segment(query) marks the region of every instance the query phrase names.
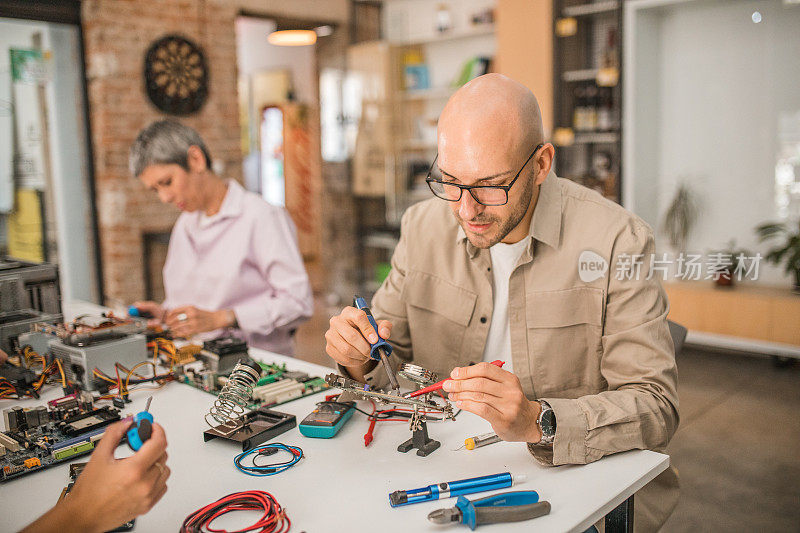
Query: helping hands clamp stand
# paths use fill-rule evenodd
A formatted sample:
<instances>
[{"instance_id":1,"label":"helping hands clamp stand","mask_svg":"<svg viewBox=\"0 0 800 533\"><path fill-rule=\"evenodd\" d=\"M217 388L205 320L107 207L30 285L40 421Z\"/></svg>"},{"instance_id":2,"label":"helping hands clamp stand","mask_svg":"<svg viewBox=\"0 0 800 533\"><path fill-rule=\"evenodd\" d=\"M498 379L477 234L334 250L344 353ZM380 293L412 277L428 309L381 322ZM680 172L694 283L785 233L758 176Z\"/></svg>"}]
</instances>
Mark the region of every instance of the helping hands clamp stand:
<instances>
[{"instance_id":1,"label":"helping hands clamp stand","mask_svg":"<svg viewBox=\"0 0 800 533\"><path fill-rule=\"evenodd\" d=\"M335 374L328 374L325 379L326 383L330 386L353 394L365 400L371 399L384 404L390 404L410 406L414 410L411 418L410 427L412 438L400 444L397 449L404 454L415 447L419 456L426 456L440 447L441 443L430 438L428 434L425 415L427 411L434 411L441 412L444 419L454 419L452 406L446 399L442 405L433 401L429 393L415 398L404 397L371 389L369 385ZM416 365L406 363L399 366L398 374L422 387L429 385L436 380L436 375L432 372Z\"/></svg>"},{"instance_id":2,"label":"helping hands clamp stand","mask_svg":"<svg viewBox=\"0 0 800 533\"><path fill-rule=\"evenodd\" d=\"M400 452L405 453L416 447L418 456L427 456L441 446L441 442L431 439L428 435L425 415L419 413L419 407L415 405L413 414L411 419L410 428L412 431L412 438L400 444L397 449Z\"/></svg>"}]
</instances>

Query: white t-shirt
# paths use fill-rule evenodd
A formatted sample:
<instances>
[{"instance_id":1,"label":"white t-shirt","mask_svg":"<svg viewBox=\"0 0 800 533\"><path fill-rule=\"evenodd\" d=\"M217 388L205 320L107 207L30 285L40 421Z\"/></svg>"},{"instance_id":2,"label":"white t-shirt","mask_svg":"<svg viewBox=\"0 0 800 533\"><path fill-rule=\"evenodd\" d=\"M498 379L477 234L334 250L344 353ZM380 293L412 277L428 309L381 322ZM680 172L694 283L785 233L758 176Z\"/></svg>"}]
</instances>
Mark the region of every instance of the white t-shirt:
<instances>
[{"instance_id":1,"label":"white t-shirt","mask_svg":"<svg viewBox=\"0 0 800 533\"><path fill-rule=\"evenodd\" d=\"M493 312L482 361L490 362L498 359L505 361L504 370L513 372L509 323L508 317L509 287L510 276L523 252L532 238L528 236L519 242L511 244L498 243L490 248L494 288L493 297Z\"/></svg>"}]
</instances>

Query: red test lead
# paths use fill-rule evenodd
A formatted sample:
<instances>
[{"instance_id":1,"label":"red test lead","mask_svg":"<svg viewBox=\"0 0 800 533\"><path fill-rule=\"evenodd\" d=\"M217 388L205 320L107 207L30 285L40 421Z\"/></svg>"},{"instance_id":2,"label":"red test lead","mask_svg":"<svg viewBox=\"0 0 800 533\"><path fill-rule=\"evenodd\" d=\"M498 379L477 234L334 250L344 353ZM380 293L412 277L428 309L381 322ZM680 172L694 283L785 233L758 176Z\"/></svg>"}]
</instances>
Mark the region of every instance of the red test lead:
<instances>
[{"instance_id":1,"label":"red test lead","mask_svg":"<svg viewBox=\"0 0 800 533\"><path fill-rule=\"evenodd\" d=\"M429 386L413 392L402 395L406 398L413 398L427 393L436 391L442 389L444 383L450 380L450 378L447 378ZM489 363L495 366L501 367L504 365L504 361L496 360Z\"/></svg>"}]
</instances>

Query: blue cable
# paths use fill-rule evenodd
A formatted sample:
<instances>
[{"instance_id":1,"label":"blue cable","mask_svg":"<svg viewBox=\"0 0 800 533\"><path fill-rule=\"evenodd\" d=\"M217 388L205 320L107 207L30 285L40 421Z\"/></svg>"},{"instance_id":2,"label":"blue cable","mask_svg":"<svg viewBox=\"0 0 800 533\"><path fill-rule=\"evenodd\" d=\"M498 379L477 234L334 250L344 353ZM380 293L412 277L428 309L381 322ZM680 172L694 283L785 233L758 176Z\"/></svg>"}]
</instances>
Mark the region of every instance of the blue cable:
<instances>
[{"instance_id":1,"label":"blue cable","mask_svg":"<svg viewBox=\"0 0 800 533\"><path fill-rule=\"evenodd\" d=\"M280 443L271 443L248 450L238 455L234 458L234 465L240 471L248 475L262 477L274 475L282 472L288 469L297 463L303 456L303 452L301 448ZM254 460L260 455L271 455L279 451L284 451L292 454L292 459L283 463L278 463L267 465L257 465ZM252 455L252 466L243 465L242 460Z\"/></svg>"}]
</instances>

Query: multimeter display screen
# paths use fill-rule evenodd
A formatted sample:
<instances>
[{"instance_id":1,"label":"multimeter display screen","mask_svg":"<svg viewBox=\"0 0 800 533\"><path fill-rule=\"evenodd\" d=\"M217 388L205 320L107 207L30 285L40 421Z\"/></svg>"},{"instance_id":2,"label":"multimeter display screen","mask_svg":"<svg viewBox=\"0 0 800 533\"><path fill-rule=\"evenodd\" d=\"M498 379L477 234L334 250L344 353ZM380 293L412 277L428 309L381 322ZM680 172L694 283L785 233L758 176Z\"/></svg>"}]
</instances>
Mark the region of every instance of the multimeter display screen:
<instances>
[{"instance_id":1,"label":"multimeter display screen","mask_svg":"<svg viewBox=\"0 0 800 533\"><path fill-rule=\"evenodd\" d=\"M345 405L320 403L315 411L311 413L303 420L302 424L308 425L331 426L336 425L349 410Z\"/></svg>"},{"instance_id":2,"label":"multimeter display screen","mask_svg":"<svg viewBox=\"0 0 800 533\"><path fill-rule=\"evenodd\" d=\"M313 414L310 421L312 421L320 423L333 424L338 421L339 418L341 418L342 413L317 412Z\"/></svg>"}]
</instances>

